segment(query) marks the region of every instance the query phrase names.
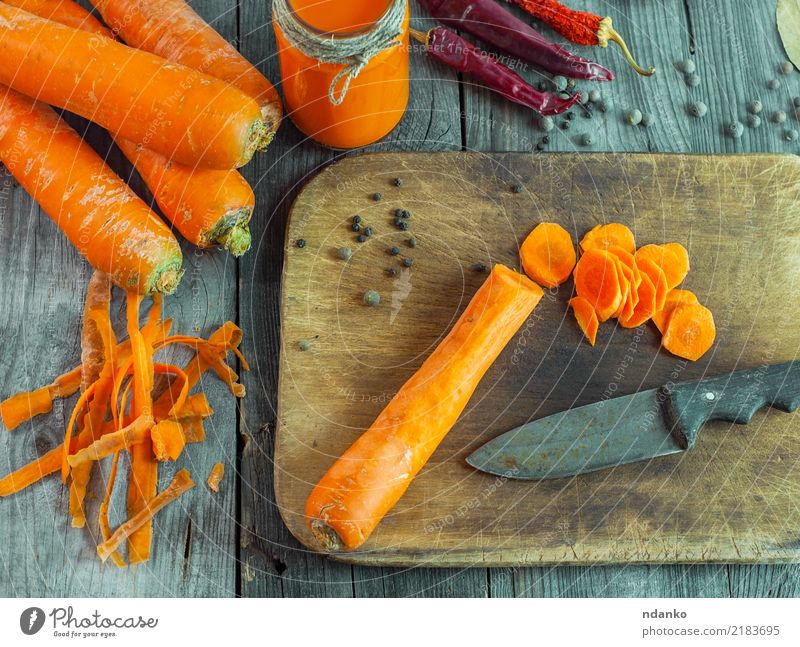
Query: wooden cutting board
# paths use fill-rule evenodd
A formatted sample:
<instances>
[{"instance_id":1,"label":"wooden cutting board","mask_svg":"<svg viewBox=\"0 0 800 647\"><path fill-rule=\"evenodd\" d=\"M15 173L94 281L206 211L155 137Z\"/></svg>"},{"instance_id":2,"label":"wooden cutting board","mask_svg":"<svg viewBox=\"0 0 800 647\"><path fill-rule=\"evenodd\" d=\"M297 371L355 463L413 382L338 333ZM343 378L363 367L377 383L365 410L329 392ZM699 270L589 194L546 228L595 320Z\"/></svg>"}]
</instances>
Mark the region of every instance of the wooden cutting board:
<instances>
[{"instance_id":1,"label":"wooden cutting board","mask_svg":"<svg viewBox=\"0 0 800 647\"><path fill-rule=\"evenodd\" d=\"M602 324L594 349L584 341L566 305L574 289L571 281L548 293L484 379L461 418L401 500L361 550L337 557L359 563L439 566L686 562L771 562L800 560L800 416L772 411L760 411L748 427L715 422L704 427L697 448L688 453L575 478L540 482L508 481L473 471L463 459L484 442L526 421L606 398L680 381L797 358L800 339L800 158L782 155L730 155L398 153L348 157L318 174L296 198L288 228L282 302L282 343L275 464L277 501L290 531L306 546L315 546L302 514L308 493L334 460L362 433L453 324L487 274L472 269L476 263L519 266L517 247L537 222L560 222L577 239L597 223L616 221L630 225L639 244L679 241L689 249L692 269L685 282L714 313L718 330L716 345L698 362L689 364L659 349L660 336L652 323L633 331ZM350 224L355 213L375 232L365 243L357 243ZM394 209L410 210L408 233L394 226ZM364 306L361 295L370 288L382 295L379 307ZM340 246L353 249L349 263L337 257Z\"/></svg>"}]
</instances>

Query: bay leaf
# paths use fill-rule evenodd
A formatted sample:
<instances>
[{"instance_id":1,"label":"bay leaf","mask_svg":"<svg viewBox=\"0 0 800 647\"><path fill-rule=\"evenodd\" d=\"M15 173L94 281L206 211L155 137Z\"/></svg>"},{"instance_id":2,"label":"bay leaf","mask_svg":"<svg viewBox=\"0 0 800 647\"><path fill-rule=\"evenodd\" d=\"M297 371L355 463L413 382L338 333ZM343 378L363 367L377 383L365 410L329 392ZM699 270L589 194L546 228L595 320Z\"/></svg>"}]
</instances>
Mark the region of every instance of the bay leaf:
<instances>
[{"instance_id":1,"label":"bay leaf","mask_svg":"<svg viewBox=\"0 0 800 647\"><path fill-rule=\"evenodd\" d=\"M800 0L778 0L776 14L777 24L784 48L790 61L800 70Z\"/></svg>"}]
</instances>

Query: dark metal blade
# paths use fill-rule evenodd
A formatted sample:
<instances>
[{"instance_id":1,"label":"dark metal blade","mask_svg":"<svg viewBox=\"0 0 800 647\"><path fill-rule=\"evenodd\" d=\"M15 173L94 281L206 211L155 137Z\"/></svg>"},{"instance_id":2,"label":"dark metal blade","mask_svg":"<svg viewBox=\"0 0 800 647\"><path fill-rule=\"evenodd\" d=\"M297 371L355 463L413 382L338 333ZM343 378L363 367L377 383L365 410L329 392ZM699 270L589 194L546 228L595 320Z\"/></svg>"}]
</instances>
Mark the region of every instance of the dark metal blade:
<instances>
[{"instance_id":1,"label":"dark metal blade","mask_svg":"<svg viewBox=\"0 0 800 647\"><path fill-rule=\"evenodd\" d=\"M550 479L571 476L684 451L672 437L663 417L657 388L576 408L528 423L499 436L478 449L466 459L469 464L482 471L517 479Z\"/></svg>"}]
</instances>

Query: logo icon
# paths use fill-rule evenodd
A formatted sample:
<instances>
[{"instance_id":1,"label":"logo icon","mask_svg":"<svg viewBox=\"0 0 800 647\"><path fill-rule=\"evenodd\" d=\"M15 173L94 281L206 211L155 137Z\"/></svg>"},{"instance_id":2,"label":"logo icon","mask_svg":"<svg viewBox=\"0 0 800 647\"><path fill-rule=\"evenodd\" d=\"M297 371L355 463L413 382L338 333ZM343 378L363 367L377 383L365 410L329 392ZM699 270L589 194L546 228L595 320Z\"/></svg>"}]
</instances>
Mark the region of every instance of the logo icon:
<instances>
[{"instance_id":1,"label":"logo icon","mask_svg":"<svg viewBox=\"0 0 800 647\"><path fill-rule=\"evenodd\" d=\"M45 614L43 610L37 607L32 607L23 611L20 617L20 627L23 633L27 635L33 635L39 632L43 627L45 620Z\"/></svg>"}]
</instances>

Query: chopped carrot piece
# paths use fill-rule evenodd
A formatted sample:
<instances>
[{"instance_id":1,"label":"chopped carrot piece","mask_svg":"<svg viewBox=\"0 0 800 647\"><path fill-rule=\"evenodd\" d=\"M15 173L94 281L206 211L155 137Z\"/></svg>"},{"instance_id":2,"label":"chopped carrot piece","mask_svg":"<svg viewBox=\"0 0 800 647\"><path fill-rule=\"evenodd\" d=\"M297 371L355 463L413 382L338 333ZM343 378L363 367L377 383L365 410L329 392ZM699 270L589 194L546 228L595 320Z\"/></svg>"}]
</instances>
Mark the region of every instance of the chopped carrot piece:
<instances>
[{"instance_id":1,"label":"chopped carrot piece","mask_svg":"<svg viewBox=\"0 0 800 647\"><path fill-rule=\"evenodd\" d=\"M618 309L622 299L622 294L618 274L616 257L604 250L591 248L582 255L576 266L574 276L577 295L586 298L595 310L600 322L605 321L613 315Z\"/></svg>"},{"instance_id":2,"label":"chopped carrot piece","mask_svg":"<svg viewBox=\"0 0 800 647\"><path fill-rule=\"evenodd\" d=\"M663 309L666 300L666 296L669 290L665 273L659 266L647 258L640 258L636 260L636 267L643 273L647 274L656 289L656 312Z\"/></svg>"},{"instance_id":3,"label":"chopped carrot piece","mask_svg":"<svg viewBox=\"0 0 800 647\"><path fill-rule=\"evenodd\" d=\"M556 287L568 279L574 269L576 261L576 252L571 236L564 228L555 223L539 223L526 238L520 249L520 253L523 267L528 276L542 286L550 288Z\"/></svg>"},{"instance_id":4,"label":"chopped carrot piece","mask_svg":"<svg viewBox=\"0 0 800 647\"><path fill-rule=\"evenodd\" d=\"M599 325L597 315L591 303L583 297L578 296L571 299L569 302L579 326L591 345L594 346Z\"/></svg>"},{"instance_id":5,"label":"chopped carrot piece","mask_svg":"<svg viewBox=\"0 0 800 647\"><path fill-rule=\"evenodd\" d=\"M667 294L665 305L663 309L653 315L652 319L659 331L663 334L666 328L669 316L674 308L679 304L692 303L698 303L698 299L694 293L688 290L674 289Z\"/></svg>"},{"instance_id":6,"label":"chopped carrot piece","mask_svg":"<svg viewBox=\"0 0 800 647\"><path fill-rule=\"evenodd\" d=\"M170 460L175 461L183 451L186 441L181 423L171 419L165 419L156 424L152 429L152 440L153 452L157 460L162 461Z\"/></svg>"},{"instance_id":7,"label":"chopped carrot piece","mask_svg":"<svg viewBox=\"0 0 800 647\"><path fill-rule=\"evenodd\" d=\"M209 488L214 492L219 492L219 486L224 476L225 468L224 463L216 463L213 467L209 475L207 482Z\"/></svg>"},{"instance_id":8,"label":"chopped carrot piece","mask_svg":"<svg viewBox=\"0 0 800 647\"><path fill-rule=\"evenodd\" d=\"M687 303L676 306L669 317L666 329L662 339L662 345L673 354L691 361L699 359L713 344L716 334L714 319L710 310L698 303Z\"/></svg>"},{"instance_id":9,"label":"chopped carrot piece","mask_svg":"<svg viewBox=\"0 0 800 647\"><path fill-rule=\"evenodd\" d=\"M656 311L656 288L647 274L641 273L641 282L638 287L638 300L632 316L627 318L620 318L620 324L626 328L632 328L640 326L650 319Z\"/></svg>"},{"instance_id":10,"label":"chopped carrot piece","mask_svg":"<svg viewBox=\"0 0 800 647\"><path fill-rule=\"evenodd\" d=\"M152 524L153 517L164 507L179 497L194 486L188 471L182 468L176 475L168 487L148 501L144 507L119 527L109 538L97 547L98 556L104 561L127 539L132 539L136 532Z\"/></svg>"},{"instance_id":11,"label":"chopped carrot piece","mask_svg":"<svg viewBox=\"0 0 800 647\"><path fill-rule=\"evenodd\" d=\"M583 252L597 248L606 249L612 246L617 246L632 254L636 251L634 235L628 227L620 223L610 223L608 224L598 225L585 234L584 238L580 241L580 247Z\"/></svg>"}]
</instances>

